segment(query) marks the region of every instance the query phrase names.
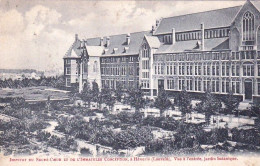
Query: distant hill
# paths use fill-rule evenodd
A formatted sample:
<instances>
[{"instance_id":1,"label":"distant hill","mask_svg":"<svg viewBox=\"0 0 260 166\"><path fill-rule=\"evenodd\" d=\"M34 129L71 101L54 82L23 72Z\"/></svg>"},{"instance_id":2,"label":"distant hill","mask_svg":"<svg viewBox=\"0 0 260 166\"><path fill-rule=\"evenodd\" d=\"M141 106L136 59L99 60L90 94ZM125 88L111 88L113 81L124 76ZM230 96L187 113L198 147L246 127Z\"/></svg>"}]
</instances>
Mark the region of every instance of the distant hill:
<instances>
[{"instance_id":1,"label":"distant hill","mask_svg":"<svg viewBox=\"0 0 260 166\"><path fill-rule=\"evenodd\" d=\"M44 73L42 71L38 71L34 69L0 69L0 73L34 73L32 72L39 73Z\"/></svg>"}]
</instances>

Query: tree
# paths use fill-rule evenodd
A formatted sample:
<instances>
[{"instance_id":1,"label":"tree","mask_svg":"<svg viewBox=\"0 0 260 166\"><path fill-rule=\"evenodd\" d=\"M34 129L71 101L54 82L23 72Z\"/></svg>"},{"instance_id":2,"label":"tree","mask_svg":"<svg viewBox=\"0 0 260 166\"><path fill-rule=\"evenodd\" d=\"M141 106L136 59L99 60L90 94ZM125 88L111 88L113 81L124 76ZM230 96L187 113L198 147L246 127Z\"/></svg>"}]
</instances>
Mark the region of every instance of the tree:
<instances>
[{"instance_id":1,"label":"tree","mask_svg":"<svg viewBox=\"0 0 260 166\"><path fill-rule=\"evenodd\" d=\"M150 127L142 127L134 129L129 129L119 132L115 137L115 142L117 142L118 143L113 146L115 146L114 149L119 149L134 148L140 146L144 146L146 145L153 140L153 136L152 131Z\"/></svg>"},{"instance_id":2,"label":"tree","mask_svg":"<svg viewBox=\"0 0 260 166\"><path fill-rule=\"evenodd\" d=\"M80 96L83 101L88 103L88 107L90 107L90 103L93 97L93 93L92 92L94 91L91 90L89 82L85 83L82 91L80 95Z\"/></svg>"},{"instance_id":3,"label":"tree","mask_svg":"<svg viewBox=\"0 0 260 166\"><path fill-rule=\"evenodd\" d=\"M138 87L130 89L128 89L129 96L127 98L127 103L128 103L132 106L130 107L134 107L136 111L140 111L141 108L144 108L145 104L144 105L145 101L143 92L140 85L139 87L138 85Z\"/></svg>"},{"instance_id":4,"label":"tree","mask_svg":"<svg viewBox=\"0 0 260 166\"><path fill-rule=\"evenodd\" d=\"M12 108L19 109L23 110L22 111L22 119L24 116L24 109L27 105L27 103L26 103L24 98L22 97L16 97L14 98L13 98L10 104Z\"/></svg>"},{"instance_id":5,"label":"tree","mask_svg":"<svg viewBox=\"0 0 260 166\"><path fill-rule=\"evenodd\" d=\"M93 99L92 97L93 101L94 102L98 103L98 104L99 110L103 101L103 99L101 93L99 92L99 88L97 83L94 81L92 83L92 91Z\"/></svg>"},{"instance_id":6,"label":"tree","mask_svg":"<svg viewBox=\"0 0 260 166\"><path fill-rule=\"evenodd\" d=\"M121 102L123 94L123 88L121 84L118 84L115 90L115 97L118 102Z\"/></svg>"},{"instance_id":7,"label":"tree","mask_svg":"<svg viewBox=\"0 0 260 166\"><path fill-rule=\"evenodd\" d=\"M48 96L48 98L45 104L45 107L48 112L50 111L51 107L51 99L50 101L51 97L52 96Z\"/></svg>"},{"instance_id":8,"label":"tree","mask_svg":"<svg viewBox=\"0 0 260 166\"><path fill-rule=\"evenodd\" d=\"M201 112L205 113L205 119L208 125L209 125L210 120L210 116L214 114L217 114L215 113L220 111L218 110L220 110L222 106L221 101L216 98L214 94L213 94L208 91L205 94L203 99L202 102L197 105L198 108L196 109L203 111Z\"/></svg>"},{"instance_id":9,"label":"tree","mask_svg":"<svg viewBox=\"0 0 260 166\"><path fill-rule=\"evenodd\" d=\"M168 95L164 89L161 89L158 94L157 98L155 100L154 106L160 110L160 115L162 116L165 110L166 110L171 107L171 103L168 97Z\"/></svg>"},{"instance_id":10,"label":"tree","mask_svg":"<svg viewBox=\"0 0 260 166\"><path fill-rule=\"evenodd\" d=\"M182 113L183 116L187 115L186 114L191 112L191 98L189 94L188 94L186 90L182 90L178 95L176 99L175 97L176 101L176 103L179 107L179 109ZM187 116L186 117L187 119Z\"/></svg>"},{"instance_id":11,"label":"tree","mask_svg":"<svg viewBox=\"0 0 260 166\"><path fill-rule=\"evenodd\" d=\"M102 99L103 97L103 101L108 107L109 105L109 110L112 111L112 109L115 103L115 99L116 100L112 92L112 90L105 86L102 90L101 93Z\"/></svg>"},{"instance_id":12,"label":"tree","mask_svg":"<svg viewBox=\"0 0 260 166\"><path fill-rule=\"evenodd\" d=\"M253 115L257 116L257 119L255 121L256 126L259 132L260 130L260 103L256 102L254 102L250 109L250 110Z\"/></svg>"},{"instance_id":13,"label":"tree","mask_svg":"<svg viewBox=\"0 0 260 166\"><path fill-rule=\"evenodd\" d=\"M234 96L232 92L230 92L226 97L225 96L223 101L227 110L232 112L234 112L232 111L237 112L237 114L239 117L238 112L238 108L240 101Z\"/></svg>"}]
</instances>

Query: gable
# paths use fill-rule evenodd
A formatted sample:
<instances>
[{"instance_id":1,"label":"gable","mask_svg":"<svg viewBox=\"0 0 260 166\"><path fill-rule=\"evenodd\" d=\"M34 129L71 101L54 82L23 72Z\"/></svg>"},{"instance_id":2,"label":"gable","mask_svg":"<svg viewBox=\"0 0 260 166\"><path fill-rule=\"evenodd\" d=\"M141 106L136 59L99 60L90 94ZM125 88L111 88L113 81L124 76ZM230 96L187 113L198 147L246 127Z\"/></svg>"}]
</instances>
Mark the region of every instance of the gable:
<instances>
[{"instance_id":1,"label":"gable","mask_svg":"<svg viewBox=\"0 0 260 166\"><path fill-rule=\"evenodd\" d=\"M146 41L150 48L159 48L161 44L158 38L159 37L153 36L147 36L145 35L144 37Z\"/></svg>"},{"instance_id":2,"label":"gable","mask_svg":"<svg viewBox=\"0 0 260 166\"><path fill-rule=\"evenodd\" d=\"M260 21L259 22L260 17L260 13L258 9L249 1L247 1L242 7L239 11L236 16L232 22L232 27L237 27L239 32L241 32L242 22L243 17L245 13L249 11L250 12L255 16L255 25L259 25Z\"/></svg>"}]
</instances>

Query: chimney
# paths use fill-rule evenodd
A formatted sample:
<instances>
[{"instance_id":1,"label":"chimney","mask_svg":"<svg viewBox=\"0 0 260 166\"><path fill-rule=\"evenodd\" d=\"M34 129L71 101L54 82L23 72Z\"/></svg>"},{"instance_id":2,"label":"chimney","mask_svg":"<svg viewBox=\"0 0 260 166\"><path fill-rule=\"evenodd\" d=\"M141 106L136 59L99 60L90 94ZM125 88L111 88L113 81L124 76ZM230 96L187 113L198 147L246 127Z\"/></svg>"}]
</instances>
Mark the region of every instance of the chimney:
<instances>
[{"instance_id":1,"label":"chimney","mask_svg":"<svg viewBox=\"0 0 260 166\"><path fill-rule=\"evenodd\" d=\"M176 41L175 34L175 28L172 28L172 45L174 45Z\"/></svg>"},{"instance_id":2,"label":"chimney","mask_svg":"<svg viewBox=\"0 0 260 166\"><path fill-rule=\"evenodd\" d=\"M201 27L201 50L204 51L204 25L202 22Z\"/></svg>"},{"instance_id":3,"label":"chimney","mask_svg":"<svg viewBox=\"0 0 260 166\"><path fill-rule=\"evenodd\" d=\"M128 46L130 43L130 34L131 33L127 34L126 38L126 42Z\"/></svg>"},{"instance_id":4,"label":"chimney","mask_svg":"<svg viewBox=\"0 0 260 166\"><path fill-rule=\"evenodd\" d=\"M84 48L85 44L85 40L83 39L82 43L81 41L81 46L79 47Z\"/></svg>"},{"instance_id":5,"label":"chimney","mask_svg":"<svg viewBox=\"0 0 260 166\"><path fill-rule=\"evenodd\" d=\"M155 30L155 26L153 24L152 29L152 33L154 36Z\"/></svg>"},{"instance_id":6,"label":"chimney","mask_svg":"<svg viewBox=\"0 0 260 166\"><path fill-rule=\"evenodd\" d=\"M78 39L78 34L75 34L75 41L79 40Z\"/></svg>"},{"instance_id":7,"label":"chimney","mask_svg":"<svg viewBox=\"0 0 260 166\"><path fill-rule=\"evenodd\" d=\"M106 39L106 46L108 47L110 44L110 39L109 35Z\"/></svg>"},{"instance_id":8,"label":"chimney","mask_svg":"<svg viewBox=\"0 0 260 166\"><path fill-rule=\"evenodd\" d=\"M103 46L103 37L101 37L100 40L100 46Z\"/></svg>"}]
</instances>

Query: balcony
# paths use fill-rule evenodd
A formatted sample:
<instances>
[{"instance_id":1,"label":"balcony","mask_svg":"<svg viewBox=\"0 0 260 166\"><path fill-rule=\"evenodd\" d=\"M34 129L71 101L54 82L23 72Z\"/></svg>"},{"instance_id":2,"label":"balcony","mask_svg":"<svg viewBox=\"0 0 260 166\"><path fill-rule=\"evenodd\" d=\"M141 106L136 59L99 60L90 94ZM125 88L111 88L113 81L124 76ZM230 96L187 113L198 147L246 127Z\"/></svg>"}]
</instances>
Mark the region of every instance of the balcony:
<instances>
[{"instance_id":1,"label":"balcony","mask_svg":"<svg viewBox=\"0 0 260 166\"><path fill-rule=\"evenodd\" d=\"M257 50L257 46L255 45L244 45L239 47L239 51L244 51L253 50Z\"/></svg>"}]
</instances>

